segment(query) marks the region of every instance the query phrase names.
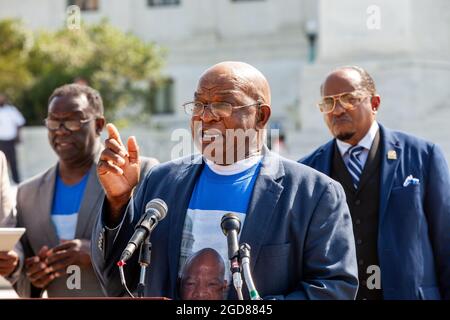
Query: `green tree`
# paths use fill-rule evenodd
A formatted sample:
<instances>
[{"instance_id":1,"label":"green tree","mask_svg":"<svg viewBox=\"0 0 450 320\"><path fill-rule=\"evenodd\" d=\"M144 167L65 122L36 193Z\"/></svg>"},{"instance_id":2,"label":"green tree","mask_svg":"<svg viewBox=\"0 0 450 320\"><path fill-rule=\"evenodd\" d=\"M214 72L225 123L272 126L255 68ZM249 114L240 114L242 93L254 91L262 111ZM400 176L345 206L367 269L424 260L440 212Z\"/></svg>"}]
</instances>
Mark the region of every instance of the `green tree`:
<instances>
[{"instance_id":1,"label":"green tree","mask_svg":"<svg viewBox=\"0 0 450 320\"><path fill-rule=\"evenodd\" d=\"M165 53L163 49L152 43L147 43L130 33L124 33L104 20L97 24L82 24L80 29L71 30L66 28L53 32L43 31L36 33L30 48L24 45L29 42L23 40L21 45L21 34L29 34L19 27L6 29L7 34L11 33L9 42L16 45L5 45L5 54L1 51L1 56L8 59L21 66L16 72L23 70L23 85L14 87L8 91L16 90L17 104L21 106L29 124L41 124L47 110L48 98L56 87L64 84L73 82L75 78L80 77L86 80L89 85L100 91L104 101L105 113L109 120L115 119L120 110L130 105L136 105L143 102L148 93L150 80L158 79L159 73ZM3 78L6 84L15 82L19 75L4 78L0 73L0 86ZM23 56L23 60L15 61L18 56ZM4 66L4 62L0 61L0 71ZM15 26L13 22L7 22ZM0 32L0 39L3 39Z\"/></svg>"},{"instance_id":2,"label":"green tree","mask_svg":"<svg viewBox=\"0 0 450 320\"><path fill-rule=\"evenodd\" d=\"M0 92L6 94L10 99L14 101L20 98L22 93L32 82L33 78L27 66L29 54L32 44L32 34L26 30L19 20L10 19L6 20L0 21Z\"/></svg>"}]
</instances>

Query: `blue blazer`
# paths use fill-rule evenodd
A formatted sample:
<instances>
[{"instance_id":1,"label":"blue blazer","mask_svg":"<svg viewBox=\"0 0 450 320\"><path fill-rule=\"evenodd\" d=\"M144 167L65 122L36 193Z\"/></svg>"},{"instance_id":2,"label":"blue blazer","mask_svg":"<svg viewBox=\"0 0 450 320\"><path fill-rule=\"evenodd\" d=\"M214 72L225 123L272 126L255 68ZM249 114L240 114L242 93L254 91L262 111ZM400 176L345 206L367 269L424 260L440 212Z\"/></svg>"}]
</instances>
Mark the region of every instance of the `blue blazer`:
<instances>
[{"instance_id":1,"label":"blue blazer","mask_svg":"<svg viewBox=\"0 0 450 320\"><path fill-rule=\"evenodd\" d=\"M387 129L380 125L381 157L378 242L378 254L381 272L381 282L385 299L450 299L450 180L449 169L442 152L438 146L407 134ZM335 140L331 140L303 159L299 161L330 176ZM420 183L403 186L405 179L410 175L418 179ZM396 157L388 157L389 151L395 151Z\"/></svg>"},{"instance_id":2,"label":"blue blazer","mask_svg":"<svg viewBox=\"0 0 450 320\"><path fill-rule=\"evenodd\" d=\"M266 152L254 187L240 241L249 243L251 247L251 269L255 284L261 296L282 299L354 299L358 286L355 248L351 220L343 189L338 183L311 168ZM131 199L121 224L114 229L106 229L103 220L104 212L101 213L92 236L92 262L102 285L109 297L124 295L116 265L121 253L134 231L134 226L143 212L147 202L157 197L163 199L168 205L168 214L151 235L152 248L152 260L147 279L146 295L177 298L177 275L184 220L192 192L204 165L201 156L168 162L155 167L144 179L142 186ZM136 255L125 267L127 281L131 288L136 288L139 272ZM236 298L235 289L230 289L229 298Z\"/></svg>"}]
</instances>

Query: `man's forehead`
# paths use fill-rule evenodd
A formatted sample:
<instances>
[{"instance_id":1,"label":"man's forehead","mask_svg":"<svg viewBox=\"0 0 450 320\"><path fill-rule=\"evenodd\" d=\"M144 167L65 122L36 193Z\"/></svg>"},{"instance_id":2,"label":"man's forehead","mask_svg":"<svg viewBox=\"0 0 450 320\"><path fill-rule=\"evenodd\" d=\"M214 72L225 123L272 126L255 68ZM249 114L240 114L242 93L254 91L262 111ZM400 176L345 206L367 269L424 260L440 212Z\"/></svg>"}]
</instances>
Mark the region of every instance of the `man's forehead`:
<instances>
[{"instance_id":1,"label":"man's forehead","mask_svg":"<svg viewBox=\"0 0 450 320\"><path fill-rule=\"evenodd\" d=\"M57 96L53 98L50 102L49 107L49 112L85 113L91 109L86 95L82 94L77 96Z\"/></svg>"},{"instance_id":2,"label":"man's forehead","mask_svg":"<svg viewBox=\"0 0 450 320\"><path fill-rule=\"evenodd\" d=\"M211 94L225 96L239 96L244 94L243 90L237 89L228 89L220 87L211 87L213 88L201 87L199 86L195 92L194 95L195 97L203 95L207 95Z\"/></svg>"},{"instance_id":3,"label":"man's forehead","mask_svg":"<svg viewBox=\"0 0 450 320\"><path fill-rule=\"evenodd\" d=\"M325 81L323 85L323 91L324 95L331 95L338 94L344 92L350 92L356 89L360 86L361 80L359 73L354 70L341 70L333 73L328 76Z\"/></svg>"}]
</instances>

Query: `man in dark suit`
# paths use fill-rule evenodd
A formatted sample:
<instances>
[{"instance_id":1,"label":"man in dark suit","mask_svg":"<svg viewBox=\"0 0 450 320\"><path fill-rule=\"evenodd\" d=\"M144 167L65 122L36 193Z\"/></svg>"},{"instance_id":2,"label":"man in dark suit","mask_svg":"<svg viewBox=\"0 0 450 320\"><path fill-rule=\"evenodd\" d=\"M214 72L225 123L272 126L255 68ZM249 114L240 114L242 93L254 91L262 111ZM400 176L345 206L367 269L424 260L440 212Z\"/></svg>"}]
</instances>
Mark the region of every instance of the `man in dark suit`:
<instances>
[{"instance_id":1,"label":"man in dark suit","mask_svg":"<svg viewBox=\"0 0 450 320\"><path fill-rule=\"evenodd\" d=\"M49 99L48 116L45 122L48 132L49 142L58 157L58 162L46 171L22 183L18 188L17 195L16 213L9 216L6 221L7 226L26 227L26 232L15 249L17 267L9 269L8 279L12 282L18 294L23 297L40 297L46 290L49 297L88 297L104 295L92 268L90 253L90 237L104 194L96 173L96 166L103 147L101 143L100 136L105 124L102 99L97 91L87 86L71 84L57 88ZM146 172L158 161L145 159L141 168Z\"/></svg>"},{"instance_id":2,"label":"man in dark suit","mask_svg":"<svg viewBox=\"0 0 450 320\"><path fill-rule=\"evenodd\" d=\"M358 261L360 287L357 299L450 299L450 179L448 166L441 151L437 145L404 133L387 129L375 120L381 102L372 78L362 67L341 67L328 75L321 88L322 99L318 105L334 138L300 161L328 175L343 185L352 217Z\"/></svg>"},{"instance_id":3,"label":"man in dark suit","mask_svg":"<svg viewBox=\"0 0 450 320\"><path fill-rule=\"evenodd\" d=\"M127 151L113 125L108 126L109 134L98 168L98 175L107 194L91 240L99 245L92 247L93 264L102 285L110 295L124 295L116 265L148 201L161 197L168 205L168 215L151 234L152 250L152 264L149 271L145 295L177 298L177 280L187 258L192 254L208 247L218 251L228 264L226 239L220 227L221 218L225 212L235 212L243 224L240 240L251 245L251 268L256 286L261 296L282 299L353 299L356 293L357 271L350 216L342 187L331 179L309 168L271 153L264 145L264 132L271 113L269 85L264 76L252 66L239 62L222 62L208 69L201 77L194 96L195 101L184 105L187 113L191 115L191 127L194 141L202 153L161 164L147 175L132 197L139 170L137 141L129 138ZM132 291L136 286L139 274L137 255L125 265L125 274ZM235 288L228 288L228 298L236 298ZM235 132L248 133L247 138L232 136ZM227 267L226 280L231 278Z\"/></svg>"}]
</instances>

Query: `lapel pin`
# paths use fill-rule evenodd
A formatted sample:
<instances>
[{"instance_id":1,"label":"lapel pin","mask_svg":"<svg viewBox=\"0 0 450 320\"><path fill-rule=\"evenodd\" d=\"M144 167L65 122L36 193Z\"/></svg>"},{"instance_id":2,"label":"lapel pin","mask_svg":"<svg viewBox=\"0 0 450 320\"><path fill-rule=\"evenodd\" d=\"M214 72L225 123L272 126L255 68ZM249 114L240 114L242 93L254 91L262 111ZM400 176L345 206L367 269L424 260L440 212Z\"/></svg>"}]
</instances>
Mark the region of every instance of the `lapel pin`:
<instances>
[{"instance_id":1,"label":"lapel pin","mask_svg":"<svg viewBox=\"0 0 450 320\"><path fill-rule=\"evenodd\" d=\"M389 150L387 154L387 158L390 160L395 160L397 159L397 155L395 150Z\"/></svg>"}]
</instances>

